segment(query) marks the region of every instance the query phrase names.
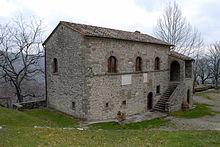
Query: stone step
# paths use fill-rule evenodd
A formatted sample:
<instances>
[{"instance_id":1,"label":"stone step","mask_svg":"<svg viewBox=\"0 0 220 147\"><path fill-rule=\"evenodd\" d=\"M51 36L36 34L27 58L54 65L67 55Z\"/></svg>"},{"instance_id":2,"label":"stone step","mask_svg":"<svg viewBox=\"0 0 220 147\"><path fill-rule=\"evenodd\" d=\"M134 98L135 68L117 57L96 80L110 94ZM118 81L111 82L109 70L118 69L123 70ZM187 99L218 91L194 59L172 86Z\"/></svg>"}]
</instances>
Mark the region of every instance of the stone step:
<instances>
[{"instance_id":1,"label":"stone step","mask_svg":"<svg viewBox=\"0 0 220 147\"><path fill-rule=\"evenodd\" d=\"M167 104L164 102L160 102L156 103L159 105L159 104L163 105Z\"/></svg>"},{"instance_id":2,"label":"stone step","mask_svg":"<svg viewBox=\"0 0 220 147\"><path fill-rule=\"evenodd\" d=\"M166 91L165 91L161 97L156 104L154 108L155 110L163 112L167 112L165 110L166 103L172 94L175 90L178 84L176 83L172 83L174 84L170 84Z\"/></svg>"},{"instance_id":3,"label":"stone step","mask_svg":"<svg viewBox=\"0 0 220 147\"><path fill-rule=\"evenodd\" d=\"M167 93L174 91L174 89L169 89L171 90L168 89L164 92Z\"/></svg>"},{"instance_id":4,"label":"stone step","mask_svg":"<svg viewBox=\"0 0 220 147\"><path fill-rule=\"evenodd\" d=\"M167 102L167 100L161 99L157 102L159 103L163 103Z\"/></svg>"},{"instance_id":5,"label":"stone step","mask_svg":"<svg viewBox=\"0 0 220 147\"><path fill-rule=\"evenodd\" d=\"M169 94L173 92L175 90L171 90L169 91L165 91L164 95L165 94Z\"/></svg>"},{"instance_id":6,"label":"stone step","mask_svg":"<svg viewBox=\"0 0 220 147\"><path fill-rule=\"evenodd\" d=\"M161 101L167 101L169 97L165 98L161 98L158 102Z\"/></svg>"},{"instance_id":7,"label":"stone step","mask_svg":"<svg viewBox=\"0 0 220 147\"><path fill-rule=\"evenodd\" d=\"M160 104L166 104L167 100L161 100L156 103Z\"/></svg>"},{"instance_id":8,"label":"stone step","mask_svg":"<svg viewBox=\"0 0 220 147\"><path fill-rule=\"evenodd\" d=\"M156 105L155 108L165 108L165 105Z\"/></svg>"},{"instance_id":9,"label":"stone step","mask_svg":"<svg viewBox=\"0 0 220 147\"><path fill-rule=\"evenodd\" d=\"M162 111L165 111L165 108L155 107L154 109Z\"/></svg>"},{"instance_id":10,"label":"stone step","mask_svg":"<svg viewBox=\"0 0 220 147\"><path fill-rule=\"evenodd\" d=\"M161 104L166 104L167 101L159 101L156 103Z\"/></svg>"},{"instance_id":11,"label":"stone step","mask_svg":"<svg viewBox=\"0 0 220 147\"><path fill-rule=\"evenodd\" d=\"M170 94L166 94L161 97L170 97L172 95Z\"/></svg>"},{"instance_id":12,"label":"stone step","mask_svg":"<svg viewBox=\"0 0 220 147\"><path fill-rule=\"evenodd\" d=\"M165 110L157 108L153 108L157 111L162 112L167 112Z\"/></svg>"},{"instance_id":13,"label":"stone step","mask_svg":"<svg viewBox=\"0 0 220 147\"><path fill-rule=\"evenodd\" d=\"M157 105L153 108L165 108L165 105Z\"/></svg>"}]
</instances>

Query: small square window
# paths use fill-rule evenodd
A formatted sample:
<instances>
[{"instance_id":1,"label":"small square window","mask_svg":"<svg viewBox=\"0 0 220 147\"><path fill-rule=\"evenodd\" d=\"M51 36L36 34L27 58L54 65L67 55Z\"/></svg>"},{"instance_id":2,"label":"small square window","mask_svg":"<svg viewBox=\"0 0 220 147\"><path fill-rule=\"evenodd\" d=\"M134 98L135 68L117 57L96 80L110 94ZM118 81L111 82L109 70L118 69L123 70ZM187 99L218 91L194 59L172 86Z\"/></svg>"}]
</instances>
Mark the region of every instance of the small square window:
<instances>
[{"instance_id":1,"label":"small square window","mask_svg":"<svg viewBox=\"0 0 220 147\"><path fill-rule=\"evenodd\" d=\"M72 102L72 110L75 110L75 102Z\"/></svg>"},{"instance_id":2,"label":"small square window","mask_svg":"<svg viewBox=\"0 0 220 147\"><path fill-rule=\"evenodd\" d=\"M126 105L126 101L122 101L122 105Z\"/></svg>"},{"instance_id":3,"label":"small square window","mask_svg":"<svg viewBox=\"0 0 220 147\"><path fill-rule=\"evenodd\" d=\"M156 88L156 93L160 93L160 86L159 84Z\"/></svg>"},{"instance_id":4,"label":"small square window","mask_svg":"<svg viewBox=\"0 0 220 147\"><path fill-rule=\"evenodd\" d=\"M109 107L109 103L106 103L105 106L107 109Z\"/></svg>"}]
</instances>

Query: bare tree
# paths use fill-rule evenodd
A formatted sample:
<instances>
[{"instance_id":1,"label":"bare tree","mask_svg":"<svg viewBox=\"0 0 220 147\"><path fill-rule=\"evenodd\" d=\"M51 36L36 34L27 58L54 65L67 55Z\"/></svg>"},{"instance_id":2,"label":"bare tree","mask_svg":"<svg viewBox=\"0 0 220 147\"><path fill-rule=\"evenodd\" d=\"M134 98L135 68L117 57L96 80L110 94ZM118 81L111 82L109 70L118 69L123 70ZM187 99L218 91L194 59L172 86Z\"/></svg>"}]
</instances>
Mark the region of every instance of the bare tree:
<instances>
[{"instance_id":1,"label":"bare tree","mask_svg":"<svg viewBox=\"0 0 220 147\"><path fill-rule=\"evenodd\" d=\"M199 59L198 58L198 62L197 67L198 67L196 73L197 73L199 78L200 78L201 82L201 84L204 84L207 79L211 78L211 73L212 73L210 68L209 63L210 62L208 58L207 57L203 57Z\"/></svg>"},{"instance_id":2,"label":"bare tree","mask_svg":"<svg viewBox=\"0 0 220 147\"><path fill-rule=\"evenodd\" d=\"M43 30L42 21L33 18L26 20L20 16L8 23L0 25L0 67L1 73L0 78L11 85L15 90L15 94L19 102L22 102L24 97L32 95L24 91L26 90L22 88L22 86L25 80L28 81L34 80L34 77L38 74L42 72L42 70L38 63L41 58L44 57L44 53L40 46L42 42L42 38Z\"/></svg>"},{"instance_id":3,"label":"bare tree","mask_svg":"<svg viewBox=\"0 0 220 147\"><path fill-rule=\"evenodd\" d=\"M177 4L175 1L172 6L171 2L169 4L164 11L163 15L158 20L156 27L154 28L154 32L155 36L162 40L171 44L175 47L171 49L173 50L182 53L188 56L196 56L192 54L194 54L195 50L199 49L202 45L203 41L200 34L197 29L193 28L186 20L186 18L182 16L182 14L181 10Z\"/></svg>"},{"instance_id":4,"label":"bare tree","mask_svg":"<svg viewBox=\"0 0 220 147\"><path fill-rule=\"evenodd\" d=\"M193 54L192 55L194 59L194 65L193 63L194 67L194 70L193 75L194 73L193 80L193 92L195 92L195 85L200 83L199 82L199 80L198 82L199 76L199 71L198 73L199 69L199 66L198 66L200 62L199 59L200 61L201 56L203 56L203 52L204 54L203 49L202 47L199 48L194 50Z\"/></svg>"},{"instance_id":5,"label":"bare tree","mask_svg":"<svg viewBox=\"0 0 220 147\"><path fill-rule=\"evenodd\" d=\"M212 45L211 46L209 50L209 62L211 63L209 63L212 75L213 79L214 78L215 83L215 87L217 90L218 86L218 80L220 77L220 43L218 42L217 42Z\"/></svg>"}]
</instances>

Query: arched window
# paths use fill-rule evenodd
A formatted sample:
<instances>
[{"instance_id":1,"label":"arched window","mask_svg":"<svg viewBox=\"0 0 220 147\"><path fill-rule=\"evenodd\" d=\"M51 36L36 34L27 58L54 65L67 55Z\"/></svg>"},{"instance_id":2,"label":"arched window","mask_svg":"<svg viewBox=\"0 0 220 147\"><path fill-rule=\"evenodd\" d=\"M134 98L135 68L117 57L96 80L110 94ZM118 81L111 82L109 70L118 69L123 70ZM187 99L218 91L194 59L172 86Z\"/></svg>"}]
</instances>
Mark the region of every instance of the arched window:
<instances>
[{"instance_id":1,"label":"arched window","mask_svg":"<svg viewBox=\"0 0 220 147\"><path fill-rule=\"evenodd\" d=\"M155 70L159 70L160 69L159 64L160 60L159 57L156 57L155 60Z\"/></svg>"},{"instance_id":2,"label":"arched window","mask_svg":"<svg viewBox=\"0 0 220 147\"><path fill-rule=\"evenodd\" d=\"M53 61L53 73L59 72L58 71L58 62L56 58L54 58Z\"/></svg>"},{"instance_id":3,"label":"arched window","mask_svg":"<svg viewBox=\"0 0 220 147\"><path fill-rule=\"evenodd\" d=\"M115 57L114 56L110 56L108 60L108 72L112 73L116 73L117 63L117 61Z\"/></svg>"},{"instance_id":4,"label":"arched window","mask_svg":"<svg viewBox=\"0 0 220 147\"><path fill-rule=\"evenodd\" d=\"M142 58L141 57L137 57L136 60L136 71L142 71Z\"/></svg>"}]
</instances>

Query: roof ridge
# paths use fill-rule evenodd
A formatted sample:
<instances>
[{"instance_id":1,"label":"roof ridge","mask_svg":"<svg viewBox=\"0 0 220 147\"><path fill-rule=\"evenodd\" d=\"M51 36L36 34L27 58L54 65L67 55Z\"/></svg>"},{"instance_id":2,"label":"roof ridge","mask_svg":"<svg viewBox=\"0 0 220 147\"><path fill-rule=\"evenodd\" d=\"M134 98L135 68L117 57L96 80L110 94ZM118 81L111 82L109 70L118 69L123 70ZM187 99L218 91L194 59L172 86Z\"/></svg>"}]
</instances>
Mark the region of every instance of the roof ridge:
<instances>
[{"instance_id":1,"label":"roof ridge","mask_svg":"<svg viewBox=\"0 0 220 147\"><path fill-rule=\"evenodd\" d=\"M60 21L62 24L62 22L67 23L79 25L83 25L88 26L100 28L113 30L117 31L121 31L131 33L137 33L135 32L124 30L116 29L105 27L98 26L94 25L90 25L81 23L77 23L65 21ZM140 33L140 34L147 35L151 37L153 36L151 36L147 34ZM155 38L155 39L156 39L157 38ZM154 38L154 37L153 37L153 38Z\"/></svg>"},{"instance_id":2,"label":"roof ridge","mask_svg":"<svg viewBox=\"0 0 220 147\"><path fill-rule=\"evenodd\" d=\"M110 38L121 39L133 41L146 42L150 43L159 44L165 45L172 46L172 45L168 43L158 39L150 35L144 33L140 33L123 30L116 29L104 27L92 25L77 23L65 21L60 21L61 24L68 25L72 29L83 35L99 37ZM123 34L118 35L120 34L118 33L123 33L131 36L123 36ZM93 32L89 32L88 30L92 28L93 30ZM81 30L80 31L79 26L82 26ZM84 32L83 29L82 29L84 26ZM149 41L146 41L147 40Z\"/></svg>"}]
</instances>

